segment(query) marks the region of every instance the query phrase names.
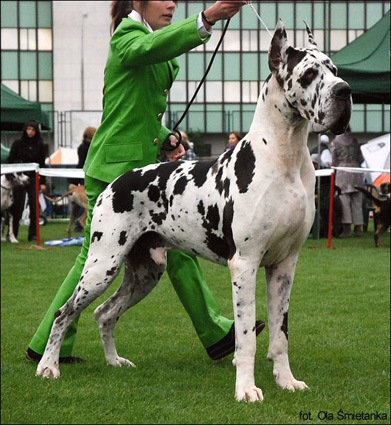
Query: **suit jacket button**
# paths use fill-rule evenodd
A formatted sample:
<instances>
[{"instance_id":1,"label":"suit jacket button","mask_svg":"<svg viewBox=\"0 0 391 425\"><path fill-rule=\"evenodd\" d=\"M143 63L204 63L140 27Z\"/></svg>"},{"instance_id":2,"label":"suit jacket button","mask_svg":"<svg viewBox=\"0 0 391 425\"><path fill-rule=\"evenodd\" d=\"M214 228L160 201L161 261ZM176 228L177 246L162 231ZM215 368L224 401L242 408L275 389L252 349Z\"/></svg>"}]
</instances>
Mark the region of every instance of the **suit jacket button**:
<instances>
[{"instance_id":1,"label":"suit jacket button","mask_svg":"<svg viewBox=\"0 0 391 425\"><path fill-rule=\"evenodd\" d=\"M161 114L160 112L157 117L160 121L161 120L163 116L162 112Z\"/></svg>"},{"instance_id":2,"label":"suit jacket button","mask_svg":"<svg viewBox=\"0 0 391 425\"><path fill-rule=\"evenodd\" d=\"M164 93L167 97L169 93L169 91L170 90L166 89L165 88Z\"/></svg>"},{"instance_id":3,"label":"suit jacket button","mask_svg":"<svg viewBox=\"0 0 391 425\"><path fill-rule=\"evenodd\" d=\"M153 142L155 144L153 145L158 145L159 143L159 141L156 137Z\"/></svg>"}]
</instances>

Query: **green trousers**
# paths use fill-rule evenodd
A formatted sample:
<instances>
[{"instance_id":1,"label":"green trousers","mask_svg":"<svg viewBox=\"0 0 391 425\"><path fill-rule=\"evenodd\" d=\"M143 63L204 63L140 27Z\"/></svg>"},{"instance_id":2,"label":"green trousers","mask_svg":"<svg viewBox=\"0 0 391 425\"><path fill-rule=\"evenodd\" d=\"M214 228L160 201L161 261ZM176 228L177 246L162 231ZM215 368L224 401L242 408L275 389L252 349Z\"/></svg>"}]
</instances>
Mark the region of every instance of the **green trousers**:
<instances>
[{"instance_id":1,"label":"green trousers","mask_svg":"<svg viewBox=\"0 0 391 425\"><path fill-rule=\"evenodd\" d=\"M168 255L167 273L180 300L191 319L197 334L203 346L207 348L219 341L228 333L234 321L226 318L221 315L219 307L204 278L197 259L195 256L177 251L169 250ZM83 246L73 266L58 291L30 343L29 347L39 354L43 354L50 335L56 312L63 306L73 293L80 279L88 253L92 212L99 194L107 187L107 183L86 176L85 180L89 205ZM76 336L78 320L76 318L69 328L64 340L60 353L60 357L71 356Z\"/></svg>"}]
</instances>

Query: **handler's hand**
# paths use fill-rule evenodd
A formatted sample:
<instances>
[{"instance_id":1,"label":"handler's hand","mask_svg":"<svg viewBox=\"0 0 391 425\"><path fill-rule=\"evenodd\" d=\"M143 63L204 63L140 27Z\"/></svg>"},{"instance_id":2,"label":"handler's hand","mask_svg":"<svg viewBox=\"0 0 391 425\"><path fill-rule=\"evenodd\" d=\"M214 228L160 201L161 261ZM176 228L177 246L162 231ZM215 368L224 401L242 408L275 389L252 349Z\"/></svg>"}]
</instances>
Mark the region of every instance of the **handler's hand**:
<instances>
[{"instance_id":1,"label":"handler's hand","mask_svg":"<svg viewBox=\"0 0 391 425\"><path fill-rule=\"evenodd\" d=\"M207 19L212 22L216 22L222 20L229 19L238 13L243 6L247 4L247 1L216 1L211 7L207 8L204 12Z\"/></svg>"},{"instance_id":2,"label":"handler's hand","mask_svg":"<svg viewBox=\"0 0 391 425\"><path fill-rule=\"evenodd\" d=\"M178 144L180 145L175 149L171 151L165 151L167 158L171 163L180 159L184 156L186 152L184 147L182 144ZM170 142L173 147L178 143L178 139L173 135L171 135L170 138Z\"/></svg>"}]
</instances>

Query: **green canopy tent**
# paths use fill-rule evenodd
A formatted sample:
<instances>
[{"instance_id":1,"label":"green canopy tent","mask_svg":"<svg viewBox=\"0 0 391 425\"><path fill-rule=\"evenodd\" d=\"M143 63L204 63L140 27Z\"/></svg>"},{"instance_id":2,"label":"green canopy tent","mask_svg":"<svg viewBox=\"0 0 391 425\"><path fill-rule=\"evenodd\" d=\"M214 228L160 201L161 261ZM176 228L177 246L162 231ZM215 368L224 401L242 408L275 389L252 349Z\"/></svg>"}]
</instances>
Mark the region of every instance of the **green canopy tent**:
<instances>
[{"instance_id":1,"label":"green canopy tent","mask_svg":"<svg viewBox=\"0 0 391 425\"><path fill-rule=\"evenodd\" d=\"M352 95L354 103L373 104L390 104L390 10L381 19L367 31L336 53L331 58L338 69L338 75L350 84L352 91Z\"/></svg>"},{"instance_id":2,"label":"green canopy tent","mask_svg":"<svg viewBox=\"0 0 391 425\"><path fill-rule=\"evenodd\" d=\"M2 83L1 86L1 130L16 131L21 131L25 123L30 120L35 120L39 122L43 130L50 130L49 116L43 111L39 102L32 102L20 96Z\"/></svg>"}]
</instances>

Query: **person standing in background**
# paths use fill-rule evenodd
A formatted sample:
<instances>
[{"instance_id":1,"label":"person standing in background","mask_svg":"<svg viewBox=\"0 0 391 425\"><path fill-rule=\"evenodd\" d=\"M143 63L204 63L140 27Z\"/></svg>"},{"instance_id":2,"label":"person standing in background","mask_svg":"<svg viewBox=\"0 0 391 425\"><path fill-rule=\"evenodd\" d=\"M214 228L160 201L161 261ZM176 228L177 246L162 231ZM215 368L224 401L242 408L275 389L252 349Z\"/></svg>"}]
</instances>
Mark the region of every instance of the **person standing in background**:
<instances>
[{"instance_id":1,"label":"person standing in background","mask_svg":"<svg viewBox=\"0 0 391 425\"><path fill-rule=\"evenodd\" d=\"M332 160L331 145L329 137L325 134L324 134L320 136L320 142L319 147L317 146L313 147L310 151L310 154L318 154L321 162L320 163L321 168L330 168L332 163Z\"/></svg>"},{"instance_id":2,"label":"person standing in background","mask_svg":"<svg viewBox=\"0 0 391 425\"><path fill-rule=\"evenodd\" d=\"M180 132L182 139L181 143L182 143L186 152L182 159L188 161L196 160L197 156L194 151L194 146L192 142L190 141L188 136L186 132L182 131L180 131Z\"/></svg>"},{"instance_id":3,"label":"person standing in background","mask_svg":"<svg viewBox=\"0 0 391 425\"><path fill-rule=\"evenodd\" d=\"M30 119L24 126L21 138L14 141L11 146L8 159L8 163L12 164L23 163L38 163L40 168L45 168L45 147L41 135L39 122ZM36 171L26 171L25 174L29 176L30 180L28 185L17 187L13 189L13 196L14 200L11 209L12 214L14 218L13 225L14 236L18 239L19 226L25 206L26 194L28 198L29 216L28 241L32 241L37 239L37 228L36 224L37 218L36 210L37 206L36 199ZM46 189L46 180L45 176L40 176L40 189L43 193Z\"/></svg>"},{"instance_id":4,"label":"person standing in background","mask_svg":"<svg viewBox=\"0 0 391 425\"><path fill-rule=\"evenodd\" d=\"M83 168L85 163L90 146L91 142L96 131L96 128L90 126L84 129L82 143L77 148L78 159L78 163L76 168L81 169ZM82 232L84 229L80 223L79 219L82 215L84 211L84 207L79 207L79 210L75 226L75 232ZM69 182L76 185L84 185L84 178L72 178Z\"/></svg>"},{"instance_id":5,"label":"person standing in background","mask_svg":"<svg viewBox=\"0 0 391 425\"><path fill-rule=\"evenodd\" d=\"M78 163L76 168L78 168L82 169L84 166L90 146L91 142L96 131L96 128L90 126L85 129L83 133L83 138L81 143L78 147L77 149L78 159ZM84 184L84 179L77 179L72 182L72 183L77 184Z\"/></svg>"},{"instance_id":6,"label":"person standing in background","mask_svg":"<svg viewBox=\"0 0 391 425\"><path fill-rule=\"evenodd\" d=\"M228 143L228 144L225 151L234 149L239 141L241 140L241 136L238 132L234 131L230 133L229 132Z\"/></svg>"},{"instance_id":7,"label":"person standing in background","mask_svg":"<svg viewBox=\"0 0 391 425\"><path fill-rule=\"evenodd\" d=\"M342 206L342 218L343 230L338 237L343 238L351 237L353 235L358 237L362 235L363 218L362 199L362 193L354 187L364 185L364 178L363 173L359 173L341 170L337 170L335 183L341 190L340 198ZM358 141L351 133L351 129L349 125L344 133L336 136L333 142L332 162L335 167L350 167L359 168L364 160ZM354 234L351 228L352 224L354 225Z\"/></svg>"}]
</instances>

